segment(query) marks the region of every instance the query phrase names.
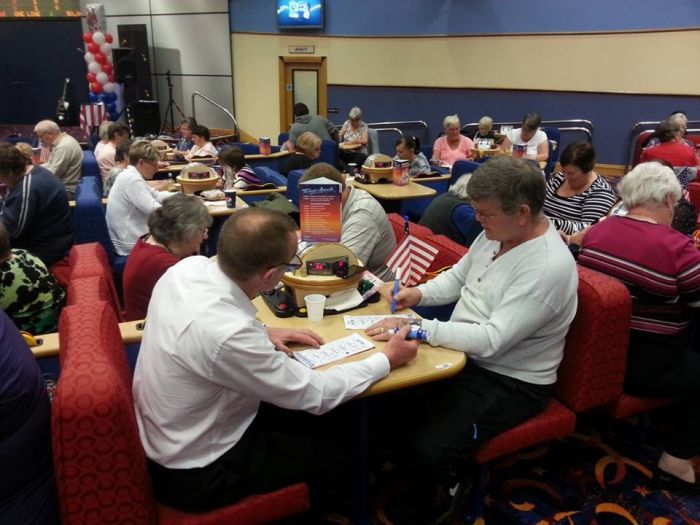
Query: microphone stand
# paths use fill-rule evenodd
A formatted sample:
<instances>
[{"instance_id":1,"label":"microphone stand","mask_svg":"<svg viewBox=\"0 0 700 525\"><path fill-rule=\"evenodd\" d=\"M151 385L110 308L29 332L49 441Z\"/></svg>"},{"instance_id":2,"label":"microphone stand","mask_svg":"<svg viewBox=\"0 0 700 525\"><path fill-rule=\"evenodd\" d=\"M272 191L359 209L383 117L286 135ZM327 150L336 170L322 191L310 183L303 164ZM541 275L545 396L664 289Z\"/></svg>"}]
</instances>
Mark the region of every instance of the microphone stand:
<instances>
[{"instance_id":1,"label":"microphone stand","mask_svg":"<svg viewBox=\"0 0 700 525\"><path fill-rule=\"evenodd\" d=\"M173 99L173 87L170 70L168 70L165 75L167 80L168 88L168 94L169 98L166 110L164 114L164 119L160 129L159 135L162 135L166 128L166 124L169 116L170 122L170 131L174 132L175 128L174 123L174 114L173 107L175 108L183 119L187 117Z\"/></svg>"}]
</instances>

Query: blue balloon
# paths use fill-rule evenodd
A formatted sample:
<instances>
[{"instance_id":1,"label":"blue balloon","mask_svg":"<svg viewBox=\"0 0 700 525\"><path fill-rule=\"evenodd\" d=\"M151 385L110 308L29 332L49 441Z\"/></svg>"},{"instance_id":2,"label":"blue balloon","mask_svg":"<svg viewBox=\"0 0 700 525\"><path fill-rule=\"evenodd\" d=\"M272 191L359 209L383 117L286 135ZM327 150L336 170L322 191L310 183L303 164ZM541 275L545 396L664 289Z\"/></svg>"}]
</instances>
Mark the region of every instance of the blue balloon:
<instances>
[{"instance_id":1,"label":"blue balloon","mask_svg":"<svg viewBox=\"0 0 700 525\"><path fill-rule=\"evenodd\" d=\"M95 93L90 92L89 95L89 100L91 103L95 103L99 102L99 95L93 94Z\"/></svg>"},{"instance_id":2,"label":"blue balloon","mask_svg":"<svg viewBox=\"0 0 700 525\"><path fill-rule=\"evenodd\" d=\"M108 103L109 102L116 102L117 98L117 94L115 93L108 93L105 95L109 97Z\"/></svg>"},{"instance_id":3,"label":"blue balloon","mask_svg":"<svg viewBox=\"0 0 700 525\"><path fill-rule=\"evenodd\" d=\"M110 112L109 116L111 121L116 122L119 117L119 112L115 111L114 112Z\"/></svg>"},{"instance_id":4,"label":"blue balloon","mask_svg":"<svg viewBox=\"0 0 700 525\"><path fill-rule=\"evenodd\" d=\"M111 102L106 105L107 109L110 114L110 115L116 112L116 104Z\"/></svg>"}]
</instances>

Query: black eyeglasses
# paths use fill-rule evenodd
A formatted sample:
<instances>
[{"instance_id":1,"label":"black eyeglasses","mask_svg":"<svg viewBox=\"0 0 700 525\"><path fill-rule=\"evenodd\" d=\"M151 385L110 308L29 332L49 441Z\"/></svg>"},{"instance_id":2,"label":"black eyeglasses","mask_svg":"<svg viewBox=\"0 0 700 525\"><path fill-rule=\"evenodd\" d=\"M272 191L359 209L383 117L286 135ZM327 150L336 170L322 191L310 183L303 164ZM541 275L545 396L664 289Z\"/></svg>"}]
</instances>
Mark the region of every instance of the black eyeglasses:
<instances>
[{"instance_id":1,"label":"black eyeglasses","mask_svg":"<svg viewBox=\"0 0 700 525\"><path fill-rule=\"evenodd\" d=\"M287 272L292 272L302 267L303 266L303 262L299 255L295 253L290 261L285 263L281 263L274 266L285 266Z\"/></svg>"}]
</instances>

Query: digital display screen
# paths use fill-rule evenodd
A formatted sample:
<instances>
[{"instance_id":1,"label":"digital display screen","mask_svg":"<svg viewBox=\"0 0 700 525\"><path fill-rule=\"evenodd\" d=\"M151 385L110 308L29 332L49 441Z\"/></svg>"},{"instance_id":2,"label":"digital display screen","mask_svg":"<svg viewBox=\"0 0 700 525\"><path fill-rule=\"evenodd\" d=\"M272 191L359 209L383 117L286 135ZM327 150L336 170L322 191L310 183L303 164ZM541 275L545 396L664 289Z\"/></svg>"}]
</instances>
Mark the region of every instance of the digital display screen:
<instances>
[{"instance_id":1,"label":"digital display screen","mask_svg":"<svg viewBox=\"0 0 700 525\"><path fill-rule=\"evenodd\" d=\"M277 24L280 29L322 28L324 19L323 8L323 0L277 0Z\"/></svg>"},{"instance_id":2,"label":"digital display screen","mask_svg":"<svg viewBox=\"0 0 700 525\"><path fill-rule=\"evenodd\" d=\"M17 19L26 18L34 19L39 18L79 18L81 15L80 4L80 0L0 0L0 19L5 18L13 18Z\"/></svg>"}]
</instances>

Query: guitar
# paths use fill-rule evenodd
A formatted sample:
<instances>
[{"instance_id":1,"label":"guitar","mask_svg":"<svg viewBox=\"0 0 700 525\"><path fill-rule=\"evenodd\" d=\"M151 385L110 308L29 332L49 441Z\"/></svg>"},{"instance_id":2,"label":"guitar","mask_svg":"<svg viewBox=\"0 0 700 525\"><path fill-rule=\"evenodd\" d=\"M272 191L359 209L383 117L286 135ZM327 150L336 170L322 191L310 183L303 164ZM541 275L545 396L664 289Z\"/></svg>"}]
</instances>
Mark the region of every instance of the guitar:
<instances>
[{"instance_id":1,"label":"guitar","mask_svg":"<svg viewBox=\"0 0 700 525\"><path fill-rule=\"evenodd\" d=\"M62 95L58 100L58 102L55 116L57 121L64 122L68 117L68 113L69 103L67 100L67 87L71 79L66 78L64 82L63 90Z\"/></svg>"}]
</instances>

